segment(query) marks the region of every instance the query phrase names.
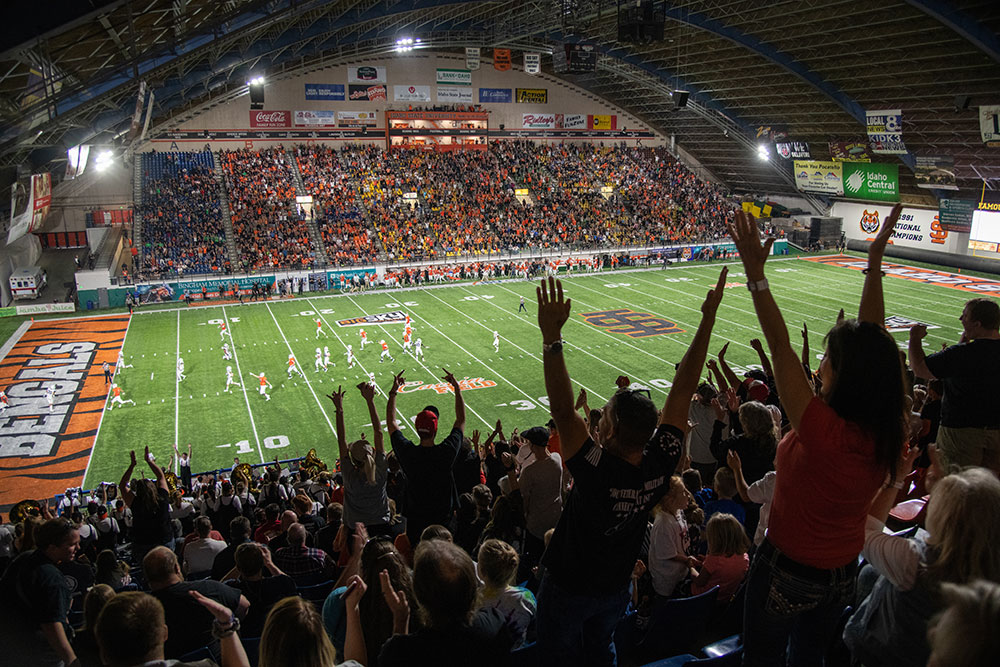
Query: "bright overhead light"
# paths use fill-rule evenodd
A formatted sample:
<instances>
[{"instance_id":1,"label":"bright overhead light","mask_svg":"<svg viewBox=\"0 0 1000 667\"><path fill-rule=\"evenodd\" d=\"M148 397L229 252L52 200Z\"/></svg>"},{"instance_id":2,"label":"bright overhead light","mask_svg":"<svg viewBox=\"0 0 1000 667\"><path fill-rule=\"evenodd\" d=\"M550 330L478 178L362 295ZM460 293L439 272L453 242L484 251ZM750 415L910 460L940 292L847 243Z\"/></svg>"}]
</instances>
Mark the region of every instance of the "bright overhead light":
<instances>
[{"instance_id":1,"label":"bright overhead light","mask_svg":"<svg viewBox=\"0 0 1000 667\"><path fill-rule=\"evenodd\" d=\"M758 145L758 158L764 161L769 160L769 153L768 148L764 145Z\"/></svg>"},{"instance_id":2,"label":"bright overhead light","mask_svg":"<svg viewBox=\"0 0 1000 667\"><path fill-rule=\"evenodd\" d=\"M111 166L113 159L113 153L109 150L104 150L96 155L94 166L96 170L102 172Z\"/></svg>"},{"instance_id":3,"label":"bright overhead light","mask_svg":"<svg viewBox=\"0 0 1000 667\"><path fill-rule=\"evenodd\" d=\"M421 39L415 39L411 37L403 37L397 39L395 43L395 51L399 53L403 53L411 51L415 48L415 45L421 45Z\"/></svg>"},{"instance_id":4,"label":"bright overhead light","mask_svg":"<svg viewBox=\"0 0 1000 667\"><path fill-rule=\"evenodd\" d=\"M248 85L264 85L264 76L255 76L248 80Z\"/></svg>"}]
</instances>

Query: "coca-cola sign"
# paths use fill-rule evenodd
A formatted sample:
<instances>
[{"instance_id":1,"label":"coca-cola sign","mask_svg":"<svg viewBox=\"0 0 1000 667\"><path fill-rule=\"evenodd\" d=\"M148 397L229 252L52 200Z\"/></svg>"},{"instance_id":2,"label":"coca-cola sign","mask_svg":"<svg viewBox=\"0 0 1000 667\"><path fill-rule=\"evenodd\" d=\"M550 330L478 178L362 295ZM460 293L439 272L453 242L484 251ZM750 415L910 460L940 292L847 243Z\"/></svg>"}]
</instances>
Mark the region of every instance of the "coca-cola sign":
<instances>
[{"instance_id":1,"label":"coca-cola sign","mask_svg":"<svg viewBox=\"0 0 1000 667\"><path fill-rule=\"evenodd\" d=\"M291 123L290 120L290 112L286 110L270 110L266 111L256 110L249 111L250 117L250 128L256 128L279 127L289 127Z\"/></svg>"},{"instance_id":2,"label":"coca-cola sign","mask_svg":"<svg viewBox=\"0 0 1000 667\"><path fill-rule=\"evenodd\" d=\"M522 119L522 128L544 128L548 129L555 128L556 124L555 114L523 114Z\"/></svg>"}]
</instances>

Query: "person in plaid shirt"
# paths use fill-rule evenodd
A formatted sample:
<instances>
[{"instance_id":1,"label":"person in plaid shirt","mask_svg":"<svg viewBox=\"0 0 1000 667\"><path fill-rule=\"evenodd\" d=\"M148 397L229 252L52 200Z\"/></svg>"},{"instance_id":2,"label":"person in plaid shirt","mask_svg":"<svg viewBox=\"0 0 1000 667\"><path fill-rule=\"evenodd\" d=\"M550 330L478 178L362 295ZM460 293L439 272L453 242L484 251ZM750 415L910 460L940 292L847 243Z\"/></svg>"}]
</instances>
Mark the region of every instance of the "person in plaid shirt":
<instances>
[{"instance_id":1,"label":"person in plaid shirt","mask_svg":"<svg viewBox=\"0 0 1000 667\"><path fill-rule=\"evenodd\" d=\"M336 564L328 554L321 550L305 546L306 538L306 527L298 522L290 526L287 532L288 546L279 548L274 557L275 564L295 581L297 585L320 582L332 577L335 573Z\"/></svg>"}]
</instances>

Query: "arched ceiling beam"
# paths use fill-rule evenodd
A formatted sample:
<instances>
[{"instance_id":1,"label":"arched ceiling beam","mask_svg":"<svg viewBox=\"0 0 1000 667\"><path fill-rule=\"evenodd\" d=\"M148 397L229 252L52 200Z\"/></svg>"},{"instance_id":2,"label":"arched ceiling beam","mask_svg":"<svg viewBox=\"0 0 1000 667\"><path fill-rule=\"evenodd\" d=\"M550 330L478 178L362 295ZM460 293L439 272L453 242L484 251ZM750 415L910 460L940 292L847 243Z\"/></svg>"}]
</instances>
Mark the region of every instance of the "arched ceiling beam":
<instances>
[{"instance_id":1,"label":"arched ceiling beam","mask_svg":"<svg viewBox=\"0 0 1000 667\"><path fill-rule=\"evenodd\" d=\"M908 4L930 16L946 26L987 55L993 60L1000 63L1000 40L995 33L983 27L980 23L949 3L935 0L905 0Z\"/></svg>"}]
</instances>

